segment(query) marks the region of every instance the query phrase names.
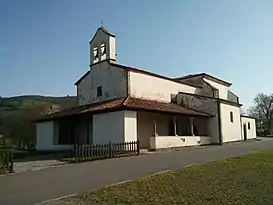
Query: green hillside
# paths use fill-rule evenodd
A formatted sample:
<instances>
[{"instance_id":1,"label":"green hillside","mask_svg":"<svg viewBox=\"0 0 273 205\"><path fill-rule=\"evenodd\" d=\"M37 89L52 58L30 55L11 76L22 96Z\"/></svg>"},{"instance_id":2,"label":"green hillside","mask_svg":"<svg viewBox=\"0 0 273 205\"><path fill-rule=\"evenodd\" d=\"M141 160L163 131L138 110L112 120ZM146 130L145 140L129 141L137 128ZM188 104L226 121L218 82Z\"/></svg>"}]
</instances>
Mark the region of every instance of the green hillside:
<instances>
[{"instance_id":1,"label":"green hillside","mask_svg":"<svg viewBox=\"0 0 273 205\"><path fill-rule=\"evenodd\" d=\"M0 134L4 134L9 140L12 144L16 144L20 146L25 144L34 143L35 133L35 127L31 121L36 118L41 116L42 113L45 113L52 109L52 105L56 106L60 109L65 109L71 107L76 106L76 96L56 97L46 96L30 95L27 96L22 96L10 97L6 98L4 97L0 97Z\"/></svg>"}]
</instances>

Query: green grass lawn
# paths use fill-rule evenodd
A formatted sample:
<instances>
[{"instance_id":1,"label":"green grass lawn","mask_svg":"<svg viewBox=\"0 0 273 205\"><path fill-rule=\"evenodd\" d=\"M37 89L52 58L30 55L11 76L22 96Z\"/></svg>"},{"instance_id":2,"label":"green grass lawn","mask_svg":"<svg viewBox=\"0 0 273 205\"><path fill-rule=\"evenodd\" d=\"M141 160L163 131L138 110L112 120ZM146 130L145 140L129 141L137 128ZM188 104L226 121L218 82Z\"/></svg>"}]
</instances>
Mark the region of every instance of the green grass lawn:
<instances>
[{"instance_id":1,"label":"green grass lawn","mask_svg":"<svg viewBox=\"0 0 273 205\"><path fill-rule=\"evenodd\" d=\"M255 204L264 205L273 204L273 149L264 151L239 157L198 165L191 166L177 170L172 171L150 176L139 180L122 184L110 186L96 191L90 192L60 201L60 204L79 204L83 205L92 204L105 204L109 205L116 204L152 204L156 205L163 204L198 204L202 205L211 204L227 204L246 205Z\"/></svg>"}]
</instances>

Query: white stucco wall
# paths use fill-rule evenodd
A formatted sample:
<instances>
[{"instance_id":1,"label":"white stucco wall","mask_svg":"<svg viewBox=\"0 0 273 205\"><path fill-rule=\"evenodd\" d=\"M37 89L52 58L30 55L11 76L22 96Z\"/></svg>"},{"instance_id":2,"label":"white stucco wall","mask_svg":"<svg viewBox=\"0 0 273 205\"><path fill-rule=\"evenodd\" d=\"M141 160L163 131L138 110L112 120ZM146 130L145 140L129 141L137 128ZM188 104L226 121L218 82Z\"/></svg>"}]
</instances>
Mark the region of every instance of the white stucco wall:
<instances>
[{"instance_id":1,"label":"white stucco wall","mask_svg":"<svg viewBox=\"0 0 273 205\"><path fill-rule=\"evenodd\" d=\"M115 142L121 142L136 141L137 139L137 126L136 113L132 111L116 111L118 112L113 112L98 114L93 115L93 144L105 144L110 142L108 141Z\"/></svg>"},{"instance_id":2,"label":"white stucco wall","mask_svg":"<svg viewBox=\"0 0 273 205\"><path fill-rule=\"evenodd\" d=\"M219 129L218 118L218 114L215 115L217 116L209 118L207 124L208 127L207 128L208 135L211 136L211 143L216 144L220 143L219 134Z\"/></svg>"},{"instance_id":3,"label":"white stucco wall","mask_svg":"<svg viewBox=\"0 0 273 205\"><path fill-rule=\"evenodd\" d=\"M218 89L219 93L219 97L220 99L224 99L227 100L228 91L228 87L219 83L217 83L213 81L209 80L205 78L203 78L204 81L208 83L213 87L217 89Z\"/></svg>"},{"instance_id":4,"label":"white stucco wall","mask_svg":"<svg viewBox=\"0 0 273 205\"><path fill-rule=\"evenodd\" d=\"M175 147L190 146L201 145L210 144L211 142L211 137L207 136L157 136L155 137L151 137L150 140L151 149L157 149L164 148Z\"/></svg>"},{"instance_id":5,"label":"white stucco wall","mask_svg":"<svg viewBox=\"0 0 273 205\"><path fill-rule=\"evenodd\" d=\"M116 59L116 47L115 38L110 36L109 39L109 51L110 59Z\"/></svg>"},{"instance_id":6,"label":"white stucco wall","mask_svg":"<svg viewBox=\"0 0 273 205\"><path fill-rule=\"evenodd\" d=\"M256 123L255 119L246 117L241 117L241 127L242 135L242 139L244 139L243 126L245 124L246 124L247 132L247 139L252 139L256 138ZM250 129L248 129L248 123L250 123Z\"/></svg>"},{"instance_id":7,"label":"white stucco wall","mask_svg":"<svg viewBox=\"0 0 273 205\"><path fill-rule=\"evenodd\" d=\"M127 71L110 65L106 62L103 62L92 66L91 71L78 85L78 104L81 105L104 101L127 96L126 95ZM102 96L97 98L97 87L102 85Z\"/></svg>"},{"instance_id":8,"label":"white stucco wall","mask_svg":"<svg viewBox=\"0 0 273 205\"><path fill-rule=\"evenodd\" d=\"M222 103L220 103L221 123L221 127L223 142L225 142L238 141L242 139L241 136L241 125L240 112L240 108L235 106L229 105ZM233 122L230 121L230 112L233 112Z\"/></svg>"},{"instance_id":9,"label":"white stucco wall","mask_svg":"<svg viewBox=\"0 0 273 205\"><path fill-rule=\"evenodd\" d=\"M170 102L171 100L171 94L177 94L178 92L195 93L198 88L187 85L182 84L152 76L145 74L130 71L128 75L129 75L129 94L134 97L142 98L161 101L166 102Z\"/></svg>"},{"instance_id":10,"label":"white stucco wall","mask_svg":"<svg viewBox=\"0 0 273 205\"><path fill-rule=\"evenodd\" d=\"M124 117L125 115L124 122L124 138L126 142L135 141L137 141L137 112L133 111L124 111Z\"/></svg>"},{"instance_id":11,"label":"white stucco wall","mask_svg":"<svg viewBox=\"0 0 273 205\"><path fill-rule=\"evenodd\" d=\"M46 122L41 122L36 124L36 149L39 150L46 150L52 146L53 145L54 129L54 121L50 121Z\"/></svg>"},{"instance_id":12,"label":"white stucco wall","mask_svg":"<svg viewBox=\"0 0 273 205\"><path fill-rule=\"evenodd\" d=\"M56 122L52 121L45 121L47 122L42 122L36 123L36 150L41 151L51 151L68 150L73 149L73 145L58 145L56 142L58 138L58 127Z\"/></svg>"}]
</instances>

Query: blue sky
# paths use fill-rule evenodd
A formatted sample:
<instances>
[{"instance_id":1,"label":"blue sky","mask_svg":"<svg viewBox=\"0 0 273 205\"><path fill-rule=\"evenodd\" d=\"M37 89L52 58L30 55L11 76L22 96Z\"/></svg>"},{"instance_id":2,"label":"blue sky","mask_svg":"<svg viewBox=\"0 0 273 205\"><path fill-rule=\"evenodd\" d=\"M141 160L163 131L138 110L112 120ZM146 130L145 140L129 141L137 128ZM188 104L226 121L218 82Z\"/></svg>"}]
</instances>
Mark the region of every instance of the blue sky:
<instances>
[{"instance_id":1,"label":"blue sky","mask_svg":"<svg viewBox=\"0 0 273 205\"><path fill-rule=\"evenodd\" d=\"M273 0L182 0L164 1L166 0L132 1L121 0L109 1L85 0L48 0L44 1L26 0L1 0L0 7L0 96L9 96L31 94L51 95L55 96L76 95L76 88L73 83L89 69L89 41L99 26L102 18L106 28L117 36L117 59L118 63L137 67L172 77L181 76L191 73L206 72L224 79L233 83L232 90L239 95L242 103L247 107L252 104L253 97L259 92L273 93Z\"/></svg>"}]
</instances>

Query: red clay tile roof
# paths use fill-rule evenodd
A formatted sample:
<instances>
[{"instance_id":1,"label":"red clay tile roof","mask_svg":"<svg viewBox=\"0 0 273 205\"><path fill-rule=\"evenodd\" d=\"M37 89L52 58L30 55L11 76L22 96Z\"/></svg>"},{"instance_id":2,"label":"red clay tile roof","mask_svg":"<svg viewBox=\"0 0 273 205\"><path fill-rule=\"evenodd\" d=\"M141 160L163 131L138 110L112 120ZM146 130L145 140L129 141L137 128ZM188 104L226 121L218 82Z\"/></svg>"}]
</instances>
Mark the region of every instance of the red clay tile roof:
<instances>
[{"instance_id":1,"label":"red clay tile roof","mask_svg":"<svg viewBox=\"0 0 273 205\"><path fill-rule=\"evenodd\" d=\"M201 111L191 110L193 109L186 108L180 105L172 103L168 103L151 100L137 98L131 97L125 97L127 98L122 98L108 101L99 103L95 103L76 107L69 109L63 110L59 112L44 116L42 118L35 120L35 122L46 121L54 119L63 117L74 116L86 113L95 113L122 110L141 110L158 112L178 114L188 115L195 116L202 116L209 117L210 115Z\"/></svg>"},{"instance_id":2,"label":"red clay tile roof","mask_svg":"<svg viewBox=\"0 0 273 205\"><path fill-rule=\"evenodd\" d=\"M125 99L126 98L121 98L113 100L112 100L96 103L89 104L80 106L78 106L68 109L60 110L62 111L58 112L48 115L46 115L35 121L44 121L48 120L62 117L78 115L83 114L89 112L103 111L113 109L118 107L122 104Z\"/></svg>"},{"instance_id":3,"label":"red clay tile roof","mask_svg":"<svg viewBox=\"0 0 273 205\"><path fill-rule=\"evenodd\" d=\"M228 82L221 79L215 77L206 73L200 73L198 74L192 74L180 77L175 78L173 79L180 80L187 79L195 77L200 77L198 76L206 77L210 80L215 81L229 87L229 86L233 85L232 84Z\"/></svg>"},{"instance_id":4,"label":"red clay tile roof","mask_svg":"<svg viewBox=\"0 0 273 205\"><path fill-rule=\"evenodd\" d=\"M192 110L184 107L180 105L173 103L168 103L151 100L137 98L129 97L123 102L126 108L139 110L154 111L170 113L178 114L193 115L205 116L209 116L209 114L199 111Z\"/></svg>"}]
</instances>

